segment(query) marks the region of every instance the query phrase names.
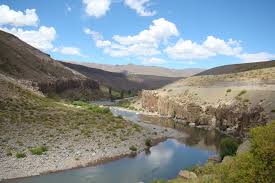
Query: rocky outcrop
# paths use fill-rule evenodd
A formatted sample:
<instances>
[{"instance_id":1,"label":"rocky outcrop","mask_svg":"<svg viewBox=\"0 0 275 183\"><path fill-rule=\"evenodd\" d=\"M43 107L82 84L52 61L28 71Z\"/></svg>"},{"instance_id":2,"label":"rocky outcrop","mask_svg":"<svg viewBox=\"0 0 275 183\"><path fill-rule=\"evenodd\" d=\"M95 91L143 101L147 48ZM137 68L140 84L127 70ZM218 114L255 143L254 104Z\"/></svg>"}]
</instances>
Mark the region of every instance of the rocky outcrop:
<instances>
[{"instance_id":1,"label":"rocky outcrop","mask_svg":"<svg viewBox=\"0 0 275 183\"><path fill-rule=\"evenodd\" d=\"M209 127L216 128L226 133L239 136L240 137L245 137L249 129L250 128L260 124L264 124L267 122L267 118L265 114L264 109L261 104L253 105L248 105L248 104L238 100L235 100L230 103L221 102L215 105L205 104L198 102L197 98L191 94L187 92L180 96L172 96L164 95L155 91L146 91L146 90L142 92L142 107L146 110L150 112L156 112L163 116L165 116L186 121L188 123L193 123L197 126L205 126Z\"/></svg>"},{"instance_id":2,"label":"rocky outcrop","mask_svg":"<svg viewBox=\"0 0 275 183\"><path fill-rule=\"evenodd\" d=\"M193 172L185 170L181 170L179 173L179 177L180 177L187 180L192 180L197 178L197 175Z\"/></svg>"},{"instance_id":3,"label":"rocky outcrop","mask_svg":"<svg viewBox=\"0 0 275 183\"><path fill-rule=\"evenodd\" d=\"M44 82L41 82L37 83L37 85L40 91L41 91L44 93L49 93L53 92L56 93L60 93L66 90L71 89L78 89L83 90L88 89L95 90L99 90L99 83L93 80L89 79L60 79L60 80Z\"/></svg>"}]
</instances>

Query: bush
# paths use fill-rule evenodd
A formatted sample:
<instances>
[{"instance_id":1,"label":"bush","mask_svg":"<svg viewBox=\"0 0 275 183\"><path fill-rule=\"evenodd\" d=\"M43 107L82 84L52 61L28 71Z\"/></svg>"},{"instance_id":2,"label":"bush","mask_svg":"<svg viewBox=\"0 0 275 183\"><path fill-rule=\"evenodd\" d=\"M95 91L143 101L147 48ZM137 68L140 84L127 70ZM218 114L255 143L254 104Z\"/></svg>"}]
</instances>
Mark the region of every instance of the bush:
<instances>
[{"instance_id":1,"label":"bush","mask_svg":"<svg viewBox=\"0 0 275 183\"><path fill-rule=\"evenodd\" d=\"M247 91L245 90L243 90L237 95L240 96L244 95Z\"/></svg>"},{"instance_id":2,"label":"bush","mask_svg":"<svg viewBox=\"0 0 275 183\"><path fill-rule=\"evenodd\" d=\"M220 149L220 155L222 159L226 156L231 156L235 155L238 147L238 145L233 139L229 138L225 138L221 140Z\"/></svg>"},{"instance_id":3,"label":"bush","mask_svg":"<svg viewBox=\"0 0 275 183\"><path fill-rule=\"evenodd\" d=\"M134 146L132 146L128 149L135 152L137 151L137 148Z\"/></svg>"},{"instance_id":4,"label":"bush","mask_svg":"<svg viewBox=\"0 0 275 183\"><path fill-rule=\"evenodd\" d=\"M232 90L231 89L227 89L226 92L231 92Z\"/></svg>"},{"instance_id":5,"label":"bush","mask_svg":"<svg viewBox=\"0 0 275 183\"><path fill-rule=\"evenodd\" d=\"M258 127L250 130L251 140L251 151L255 157L262 161L266 162L268 166L275 165L275 121L273 121L273 122L265 126Z\"/></svg>"},{"instance_id":6,"label":"bush","mask_svg":"<svg viewBox=\"0 0 275 183\"><path fill-rule=\"evenodd\" d=\"M145 140L145 144L147 147L151 147L152 146L152 142L151 139L147 139Z\"/></svg>"},{"instance_id":7,"label":"bush","mask_svg":"<svg viewBox=\"0 0 275 183\"><path fill-rule=\"evenodd\" d=\"M43 146L40 147L32 148L31 147L30 152L34 155L41 155L45 152L48 151L47 147Z\"/></svg>"},{"instance_id":8,"label":"bush","mask_svg":"<svg viewBox=\"0 0 275 183\"><path fill-rule=\"evenodd\" d=\"M17 158L22 158L26 157L26 154L22 152L17 152L16 155Z\"/></svg>"}]
</instances>

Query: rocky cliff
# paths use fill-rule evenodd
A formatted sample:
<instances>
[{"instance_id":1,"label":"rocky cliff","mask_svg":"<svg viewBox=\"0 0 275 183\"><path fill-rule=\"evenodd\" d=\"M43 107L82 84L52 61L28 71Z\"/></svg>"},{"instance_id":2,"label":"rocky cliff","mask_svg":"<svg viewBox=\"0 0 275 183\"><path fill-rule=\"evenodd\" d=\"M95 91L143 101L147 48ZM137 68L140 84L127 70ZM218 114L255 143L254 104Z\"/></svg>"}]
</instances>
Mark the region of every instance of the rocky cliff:
<instances>
[{"instance_id":1,"label":"rocky cliff","mask_svg":"<svg viewBox=\"0 0 275 183\"><path fill-rule=\"evenodd\" d=\"M179 119L185 123L189 123L198 126L205 126L209 127L216 128L226 133L242 137L246 136L249 129L250 128L260 124L265 124L267 121L267 117L261 104L253 105L249 106L244 103L240 101L235 101L231 103L221 103L214 105L203 105L195 101L191 100L192 96L187 94L186 97L173 97L165 96L161 95L154 91L146 91L146 90L142 92L142 107L150 112L156 112L161 115L177 119Z\"/></svg>"},{"instance_id":2,"label":"rocky cliff","mask_svg":"<svg viewBox=\"0 0 275 183\"><path fill-rule=\"evenodd\" d=\"M155 112L161 115L177 119L181 122L197 126L202 126L216 128L226 133L241 137L245 137L250 128L259 125L267 123L274 115L275 103L275 85L274 83L275 77L274 73L275 67L256 71L249 71L236 74L231 74L215 76L196 76L178 81L163 88L156 90L144 90L141 95L141 104L143 109L150 112Z\"/></svg>"}]
</instances>

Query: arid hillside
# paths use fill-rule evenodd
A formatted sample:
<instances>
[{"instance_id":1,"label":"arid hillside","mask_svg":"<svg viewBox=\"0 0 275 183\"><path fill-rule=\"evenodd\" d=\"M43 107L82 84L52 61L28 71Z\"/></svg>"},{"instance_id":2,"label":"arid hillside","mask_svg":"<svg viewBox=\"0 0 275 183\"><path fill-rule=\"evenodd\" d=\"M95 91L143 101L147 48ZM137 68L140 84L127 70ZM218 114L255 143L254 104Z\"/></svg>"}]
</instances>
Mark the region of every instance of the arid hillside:
<instances>
[{"instance_id":1,"label":"arid hillside","mask_svg":"<svg viewBox=\"0 0 275 183\"><path fill-rule=\"evenodd\" d=\"M80 62L72 61L69 63L72 63L82 65L93 68L96 68L112 72L124 73L128 74L139 75L150 75L168 77L188 77L203 71L205 69L198 68L178 69L171 69L162 67L152 66L137 65L133 64L121 65L102 64L92 63Z\"/></svg>"},{"instance_id":2,"label":"arid hillside","mask_svg":"<svg viewBox=\"0 0 275 183\"><path fill-rule=\"evenodd\" d=\"M242 72L247 71L261 69L273 67L275 67L275 61L265 61L261 62L249 63L238 64L226 65L212 68L201 72L195 75L200 75L198 76L205 75L215 75L226 74Z\"/></svg>"},{"instance_id":3,"label":"arid hillside","mask_svg":"<svg viewBox=\"0 0 275 183\"><path fill-rule=\"evenodd\" d=\"M65 67L57 61L53 59L48 55L44 53L22 41L16 37L6 32L0 31L0 73L5 75L16 79L38 88L45 93L56 93L61 94L65 96L73 95L76 89L78 94L89 98L88 96L94 97L93 93L99 93L99 83L84 76L72 70Z\"/></svg>"},{"instance_id":4,"label":"arid hillside","mask_svg":"<svg viewBox=\"0 0 275 183\"><path fill-rule=\"evenodd\" d=\"M248 128L267 122L275 118L275 67L268 67L270 68L256 69L242 72L226 74L195 76L180 80L166 86L157 90L147 90L143 91L141 100L135 104L136 108L141 107L146 110L151 112L155 112L161 115L173 117L198 126L210 126L214 128L217 128L227 133L236 134L244 137L248 131ZM272 65L274 61L267 63Z\"/></svg>"},{"instance_id":5,"label":"arid hillside","mask_svg":"<svg viewBox=\"0 0 275 183\"><path fill-rule=\"evenodd\" d=\"M174 77L168 77L149 75L127 75L123 73L111 72L99 69L88 67L81 65L64 62L61 62L63 65L76 71L91 79L99 81L102 84L108 87L112 87L114 89L119 91L123 90L127 90L136 91L143 89L155 89L160 88L166 85L182 78Z\"/></svg>"}]
</instances>

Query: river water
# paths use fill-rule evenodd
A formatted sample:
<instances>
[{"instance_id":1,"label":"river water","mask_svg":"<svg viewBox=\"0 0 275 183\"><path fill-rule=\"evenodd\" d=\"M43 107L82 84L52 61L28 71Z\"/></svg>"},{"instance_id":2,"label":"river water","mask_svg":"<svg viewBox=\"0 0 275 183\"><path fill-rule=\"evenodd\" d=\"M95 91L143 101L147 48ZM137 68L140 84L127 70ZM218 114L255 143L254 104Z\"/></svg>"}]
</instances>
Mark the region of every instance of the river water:
<instances>
[{"instance_id":1,"label":"river water","mask_svg":"<svg viewBox=\"0 0 275 183\"><path fill-rule=\"evenodd\" d=\"M186 137L181 139L168 139L151 148L149 152L143 152L134 157L127 157L104 164L90 167L74 169L50 174L14 180L6 181L12 183L89 183L141 183L139 182L149 183L156 179L170 179L175 178L180 170L184 168L190 168L196 165L204 164L210 156L216 155L219 150L219 142L224 136L216 131L211 131L183 126L176 123L172 120L156 117L139 115L133 112L126 111L115 108L111 108L111 111L116 115L121 115L126 118L131 120L136 123L143 122L151 123L177 129L181 132L186 134Z\"/></svg>"}]
</instances>

